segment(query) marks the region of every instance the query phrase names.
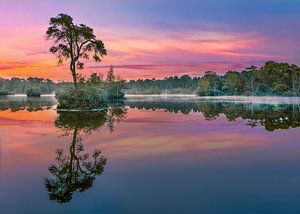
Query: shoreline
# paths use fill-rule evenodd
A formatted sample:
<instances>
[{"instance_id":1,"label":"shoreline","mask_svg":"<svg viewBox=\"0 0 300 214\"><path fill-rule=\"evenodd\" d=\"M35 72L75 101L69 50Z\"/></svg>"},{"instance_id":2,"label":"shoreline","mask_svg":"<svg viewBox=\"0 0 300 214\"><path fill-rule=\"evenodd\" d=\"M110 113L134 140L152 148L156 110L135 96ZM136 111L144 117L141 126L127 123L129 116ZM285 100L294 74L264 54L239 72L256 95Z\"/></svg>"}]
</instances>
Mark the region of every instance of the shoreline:
<instances>
[{"instance_id":1,"label":"shoreline","mask_svg":"<svg viewBox=\"0 0 300 214\"><path fill-rule=\"evenodd\" d=\"M204 96L190 95L178 94L148 95L134 95L130 94L132 95L125 95L126 100L130 102L130 100L143 101L157 101L161 100L173 102L176 101L180 102L181 101L202 101L223 102L233 102L242 103L265 104L300 104L300 97L293 97L271 96Z\"/></svg>"},{"instance_id":2,"label":"shoreline","mask_svg":"<svg viewBox=\"0 0 300 214\"><path fill-rule=\"evenodd\" d=\"M272 96L199 96L195 94L149 94L145 95L141 94L126 94L124 102L137 101L144 101L148 102L155 101L181 102L193 102L200 101L223 102L231 102L242 103L263 104L274 104L272 105L281 104L300 104L300 97L294 97ZM19 98L32 99L47 98L51 98L55 99L55 94L45 94L40 97L28 97L24 94L15 94L17 95L0 96L1 99Z\"/></svg>"}]
</instances>

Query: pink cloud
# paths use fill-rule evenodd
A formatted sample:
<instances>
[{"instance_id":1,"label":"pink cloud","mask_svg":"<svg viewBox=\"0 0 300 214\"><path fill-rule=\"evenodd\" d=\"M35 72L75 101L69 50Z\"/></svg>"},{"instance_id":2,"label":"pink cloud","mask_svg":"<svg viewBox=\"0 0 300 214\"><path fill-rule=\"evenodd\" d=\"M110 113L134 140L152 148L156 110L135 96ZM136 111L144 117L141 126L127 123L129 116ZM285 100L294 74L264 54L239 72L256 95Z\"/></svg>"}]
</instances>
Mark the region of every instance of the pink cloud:
<instances>
[{"instance_id":1,"label":"pink cloud","mask_svg":"<svg viewBox=\"0 0 300 214\"><path fill-rule=\"evenodd\" d=\"M103 60L101 64L90 62L86 62L86 69L80 72L87 76L90 72L106 72L108 66L115 65L115 71L124 78L128 79L145 78L161 78L165 76L187 74L195 75L200 75L207 70L213 70L219 72L223 72L227 70L239 70L243 69L245 65L248 65L247 61L258 62L265 61L271 59L284 59L279 55L273 54L272 51L266 51L267 47L266 43L272 42L257 34L250 34L217 32L205 30L194 30L186 31L184 35L180 32L164 31L159 31L145 28L139 29L116 27L108 27L104 29L95 28L97 33L104 42L108 51L108 55ZM50 78L56 80L71 80L67 71L67 65L63 66L57 66L57 59L47 51L52 43L45 41L45 31L48 26L38 26L8 27L4 30L0 30L0 76L5 77L17 76L21 77L34 76Z\"/></svg>"}]
</instances>

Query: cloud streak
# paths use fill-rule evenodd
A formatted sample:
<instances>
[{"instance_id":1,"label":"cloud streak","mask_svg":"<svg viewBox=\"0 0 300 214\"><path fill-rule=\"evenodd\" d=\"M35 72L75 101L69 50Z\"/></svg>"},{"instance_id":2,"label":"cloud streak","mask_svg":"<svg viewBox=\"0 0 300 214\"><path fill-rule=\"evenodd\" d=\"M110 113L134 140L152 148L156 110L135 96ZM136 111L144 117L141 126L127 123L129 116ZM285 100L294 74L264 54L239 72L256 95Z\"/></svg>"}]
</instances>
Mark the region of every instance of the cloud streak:
<instances>
[{"instance_id":1,"label":"cloud streak","mask_svg":"<svg viewBox=\"0 0 300 214\"><path fill-rule=\"evenodd\" d=\"M87 68L83 73L106 70L107 66L114 65L120 75L129 79L145 77L149 78L186 73L193 75L200 75L207 69L223 73L227 69L240 70L250 62L259 66L265 61L270 60L286 61L291 63L300 64L300 29L299 15L300 2L292 0L282 1L277 0L251 1L225 0L221 2L214 0L208 2L203 0L176 0L172 2L154 0L150 2L134 0L123 1L119 0L113 0L108 3L103 1L90 0L88 5L82 1L75 0L71 6L68 0L61 0L59 7L48 0L40 2L29 0L25 2L1 2L0 10L5 12L0 14L0 25L3 26L0 30L0 77L39 75L57 80L69 79L65 66L57 66L55 57L48 52L51 43L45 41L45 32L50 18L61 12L67 13L73 16L76 22L85 23L93 27L96 33L104 42L108 51L108 56L104 58L100 65L90 62L86 62ZM101 16L98 10L102 11Z\"/></svg>"}]
</instances>

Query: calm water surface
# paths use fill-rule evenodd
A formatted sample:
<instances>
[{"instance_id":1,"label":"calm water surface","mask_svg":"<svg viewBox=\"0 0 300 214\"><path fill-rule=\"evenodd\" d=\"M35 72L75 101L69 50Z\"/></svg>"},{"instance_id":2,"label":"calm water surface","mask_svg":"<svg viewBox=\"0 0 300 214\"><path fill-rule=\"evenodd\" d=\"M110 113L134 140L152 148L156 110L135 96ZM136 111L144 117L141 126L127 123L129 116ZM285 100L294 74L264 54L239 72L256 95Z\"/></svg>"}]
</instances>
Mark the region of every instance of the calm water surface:
<instances>
[{"instance_id":1,"label":"calm water surface","mask_svg":"<svg viewBox=\"0 0 300 214\"><path fill-rule=\"evenodd\" d=\"M1 148L0 161L0 213L300 213L300 104L276 105L210 101L170 99L156 99L148 100L130 98L123 103L113 103L106 112L80 113L55 112L56 101L52 98L29 99L23 98L0 98L0 143Z\"/></svg>"}]
</instances>

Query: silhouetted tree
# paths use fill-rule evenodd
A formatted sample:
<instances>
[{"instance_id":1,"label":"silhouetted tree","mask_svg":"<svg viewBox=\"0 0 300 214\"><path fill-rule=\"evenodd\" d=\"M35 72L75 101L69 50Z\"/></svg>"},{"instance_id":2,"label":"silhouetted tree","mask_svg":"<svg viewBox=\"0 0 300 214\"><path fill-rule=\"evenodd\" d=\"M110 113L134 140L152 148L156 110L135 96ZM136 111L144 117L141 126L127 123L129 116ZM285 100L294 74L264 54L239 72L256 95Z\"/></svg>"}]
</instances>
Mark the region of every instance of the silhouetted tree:
<instances>
[{"instance_id":1,"label":"silhouetted tree","mask_svg":"<svg viewBox=\"0 0 300 214\"><path fill-rule=\"evenodd\" d=\"M55 45L50 48L50 52L56 55L58 59L58 63L63 63L63 61L70 60L70 65L69 65L75 87L77 87L77 73L76 68L83 69L84 64L80 59L89 59L91 56L96 62L100 62L102 57L107 54L104 44L101 40L97 39L94 33L93 29L83 24L74 24L71 16L64 14L59 14L58 16L50 19L50 25L46 33L48 39L54 40Z\"/></svg>"},{"instance_id":2,"label":"silhouetted tree","mask_svg":"<svg viewBox=\"0 0 300 214\"><path fill-rule=\"evenodd\" d=\"M55 125L60 131L62 137L68 136L72 135L72 141L67 152L59 148L56 153L56 164L49 166L49 171L53 177L45 179L44 183L49 195L50 200L55 200L60 203L65 203L70 201L74 192L82 192L92 187L93 183L97 176L101 175L103 173L106 162L106 158L102 156L100 150L96 150L91 154L84 152L84 136L87 136L93 132L98 130L106 124L111 133L113 130L114 123L118 122L124 118L126 114L126 109L122 107L111 106L106 111L100 112L59 112L56 120L55 121Z\"/></svg>"},{"instance_id":3,"label":"silhouetted tree","mask_svg":"<svg viewBox=\"0 0 300 214\"><path fill-rule=\"evenodd\" d=\"M72 198L72 194L77 191L83 192L92 186L95 178L103 173L106 162L106 158L101 155L101 151L99 150L94 151L91 159L89 153L84 153L83 138L78 136L78 128L74 127L72 142L70 146L68 154L64 154L64 151L60 149L57 151L57 155L56 160L57 164L49 167L49 171L54 177L49 179L45 179L45 185L49 193L50 200L55 200L60 203L64 203L69 202Z\"/></svg>"}]
</instances>

